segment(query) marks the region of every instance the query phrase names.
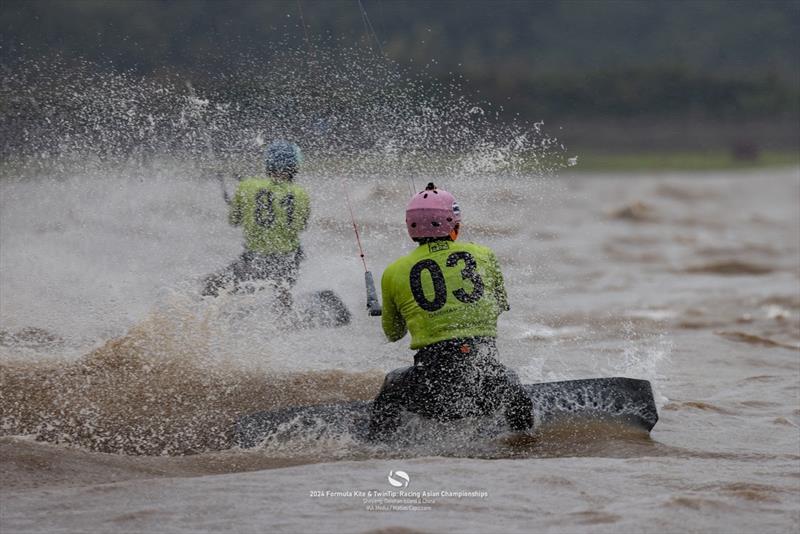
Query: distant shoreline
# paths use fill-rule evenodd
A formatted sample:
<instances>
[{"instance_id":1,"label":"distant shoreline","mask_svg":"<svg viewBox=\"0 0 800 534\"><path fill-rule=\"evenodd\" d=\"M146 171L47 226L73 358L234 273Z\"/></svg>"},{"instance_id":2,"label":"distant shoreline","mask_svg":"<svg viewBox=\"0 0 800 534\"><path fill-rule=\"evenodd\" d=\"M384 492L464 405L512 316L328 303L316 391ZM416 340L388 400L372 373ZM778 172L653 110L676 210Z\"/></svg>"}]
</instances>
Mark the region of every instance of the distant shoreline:
<instances>
[{"instance_id":1,"label":"distant shoreline","mask_svg":"<svg viewBox=\"0 0 800 534\"><path fill-rule=\"evenodd\" d=\"M760 152L752 159L737 159L731 151L720 150L700 151L654 151L620 152L580 151L568 151L578 157L577 164L564 170L572 172L601 172L680 171L695 172L725 170L752 170L756 169L800 166L800 152L788 150L773 150Z\"/></svg>"}]
</instances>

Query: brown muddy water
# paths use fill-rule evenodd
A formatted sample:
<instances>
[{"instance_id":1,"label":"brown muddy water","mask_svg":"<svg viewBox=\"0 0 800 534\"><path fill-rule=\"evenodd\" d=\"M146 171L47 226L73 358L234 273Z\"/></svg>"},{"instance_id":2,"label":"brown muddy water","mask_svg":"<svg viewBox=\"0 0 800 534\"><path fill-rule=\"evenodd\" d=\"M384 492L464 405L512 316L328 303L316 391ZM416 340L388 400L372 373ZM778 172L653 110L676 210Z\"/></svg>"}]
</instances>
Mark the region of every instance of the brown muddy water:
<instances>
[{"instance_id":1,"label":"brown muddy water","mask_svg":"<svg viewBox=\"0 0 800 534\"><path fill-rule=\"evenodd\" d=\"M643 377L653 383L661 419L649 437L606 425L550 428L527 440L476 441L460 434L422 438L418 447L399 451L370 447L346 437L333 440L299 439L245 451L231 448L231 424L239 415L268 408L373 397L386 371L411 361L407 343L386 344L377 321L363 313L363 277L339 182L315 175L302 179L312 192L315 219L303 239L307 254L297 292L333 288L354 312L353 324L337 329L288 330L262 294L201 300L197 295L198 280L239 253L239 232L227 226L217 185L166 172L147 181L125 176L0 183L0 430L0 525L4 532L796 532L800 526L800 169L785 170L696 174L584 175L545 180L453 180L439 185L455 193L464 211L465 238L491 246L501 259L512 308L499 322L501 358L527 382L607 376ZM392 259L411 248L402 226L409 185L376 178L351 190L370 267L378 276ZM398 469L409 475L408 487L394 488L387 476Z\"/></svg>"}]
</instances>

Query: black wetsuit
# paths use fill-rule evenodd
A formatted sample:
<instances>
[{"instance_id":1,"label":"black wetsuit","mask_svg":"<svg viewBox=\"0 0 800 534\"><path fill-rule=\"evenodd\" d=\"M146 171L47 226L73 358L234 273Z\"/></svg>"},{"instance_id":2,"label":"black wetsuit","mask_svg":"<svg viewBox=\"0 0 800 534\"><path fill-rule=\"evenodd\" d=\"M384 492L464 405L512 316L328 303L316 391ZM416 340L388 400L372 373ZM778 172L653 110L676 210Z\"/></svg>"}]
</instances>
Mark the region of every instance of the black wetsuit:
<instances>
[{"instance_id":1,"label":"black wetsuit","mask_svg":"<svg viewBox=\"0 0 800 534\"><path fill-rule=\"evenodd\" d=\"M291 300L290 290L295 285L303 255L302 248L295 252L286 254L263 254L251 251L245 251L232 263L220 271L209 276L205 279L201 295L206 296L217 296L221 290L227 289L233 292L252 292L257 289L258 283L265 282L271 285L279 294L279 298Z\"/></svg>"},{"instance_id":2,"label":"black wetsuit","mask_svg":"<svg viewBox=\"0 0 800 534\"><path fill-rule=\"evenodd\" d=\"M450 340L429 345L418 351L414 358L414 366L398 369L388 374L381 390L373 403L370 424L370 438L374 440L388 440L397 427L403 409L437 420L444 421L466 417L487 415L502 409L508 423L513 431L528 431L533 425L532 402L522 387L516 374L496 360L497 352L494 338L485 337Z\"/></svg>"}]
</instances>

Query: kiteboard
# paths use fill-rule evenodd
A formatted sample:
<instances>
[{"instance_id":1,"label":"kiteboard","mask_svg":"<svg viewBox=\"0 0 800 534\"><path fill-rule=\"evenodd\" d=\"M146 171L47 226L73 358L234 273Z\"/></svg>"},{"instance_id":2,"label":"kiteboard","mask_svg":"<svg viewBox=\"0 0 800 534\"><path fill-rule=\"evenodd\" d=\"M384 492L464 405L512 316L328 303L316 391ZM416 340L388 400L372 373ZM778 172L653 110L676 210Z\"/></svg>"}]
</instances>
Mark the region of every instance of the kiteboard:
<instances>
[{"instance_id":1,"label":"kiteboard","mask_svg":"<svg viewBox=\"0 0 800 534\"><path fill-rule=\"evenodd\" d=\"M621 377L612 377L529 384L523 386L532 400L535 429L564 422L594 421L614 423L647 433L655 426L658 416L651 385L648 381ZM371 401L352 401L319 405L291 407L246 415L236 421L234 431L234 443L243 448L256 447L268 440L289 440L296 436L314 440L348 434L355 440L367 441ZM481 435L490 438L509 432L502 416L481 418Z\"/></svg>"},{"instance_id":2,"label":"kiteboard","mask_svg":"<svg viewBox=\"0 0 800 534\"><path fill-rule=\"evenodd\" d=\"M296 327L301 328L333 328L348 325L351 320L351 313L339 296L333 290L323 290L310 293L304 293L295 297L293 305Z\"/></svg>"}]
</instances>

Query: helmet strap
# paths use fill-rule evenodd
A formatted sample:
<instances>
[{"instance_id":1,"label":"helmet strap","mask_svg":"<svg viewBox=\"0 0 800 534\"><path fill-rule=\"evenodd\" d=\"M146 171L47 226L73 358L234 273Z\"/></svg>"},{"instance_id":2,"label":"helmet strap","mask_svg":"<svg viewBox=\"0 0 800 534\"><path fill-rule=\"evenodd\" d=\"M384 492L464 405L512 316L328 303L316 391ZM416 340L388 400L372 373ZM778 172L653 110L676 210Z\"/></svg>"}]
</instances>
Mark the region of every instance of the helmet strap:
<instances>
[{"instance_id":1,"label":"helmet strap","mask_svg":"<svg viewBox=\"0 0 800 534\"><path fill-rule=\"evenodd\" d=\"M452 241L456 241L458 237L460 228L460 224L456 224L453 230L450 231L449 236Z\"/></svg>"}]
</instances>

